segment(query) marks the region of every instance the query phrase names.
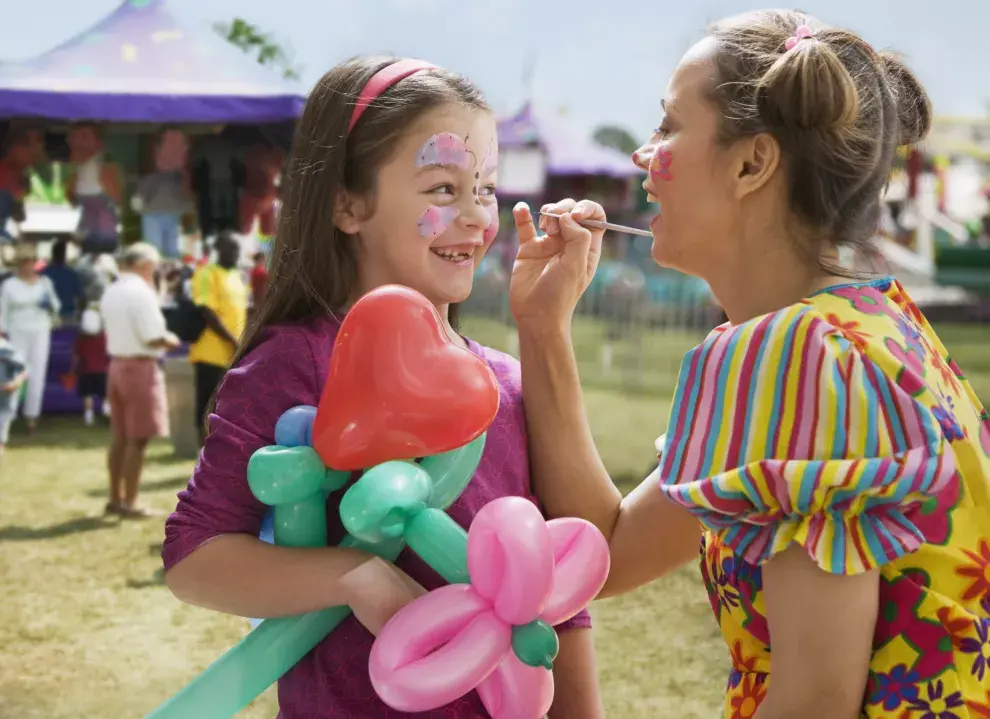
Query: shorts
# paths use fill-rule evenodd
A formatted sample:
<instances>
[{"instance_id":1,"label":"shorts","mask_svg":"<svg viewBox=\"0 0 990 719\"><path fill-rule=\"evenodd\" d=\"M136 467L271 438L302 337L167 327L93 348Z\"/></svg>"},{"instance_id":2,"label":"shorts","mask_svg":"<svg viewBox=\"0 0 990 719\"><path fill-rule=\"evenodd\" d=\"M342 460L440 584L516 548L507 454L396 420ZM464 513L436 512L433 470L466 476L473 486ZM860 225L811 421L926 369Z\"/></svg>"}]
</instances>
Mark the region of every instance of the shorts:
<instances>
[{"instance_id":1,"label":"shorts","mask_svg":"<svg viewBox=\"0 0 990 719\"><path fill-rule=\"evenodd\" d=\"M164 374L157 361L151 358L111 358L107 381L108 398L111 412L110 421L112 434L116 439L143 440L167 436L169 432L168 409Z\"/></svg>"},{"instance_id":2,"label":"shorts","mask_svg":"<svg viewBox=\"0 0 990 719\"><path fill-rule=\"evenodd\" d=\"M104 373L85 373L79 375L77 383L77 390L78 396L82 398L91 397L96 397L105 398L107 395L107 375Z\"/></svg>"},{"instance_id":3,"label":"shorts","mask_svg":"<svg viewBox=\"0 0 990 719\"><path fill-rule=\"evenodd\" d=\"M225 376L227 368L205 363L194 363L196 391L196 401L195 405L196 417L196 425L200 430L204 429L207 409L214 394Z\"/></svg>"}]
</instances>

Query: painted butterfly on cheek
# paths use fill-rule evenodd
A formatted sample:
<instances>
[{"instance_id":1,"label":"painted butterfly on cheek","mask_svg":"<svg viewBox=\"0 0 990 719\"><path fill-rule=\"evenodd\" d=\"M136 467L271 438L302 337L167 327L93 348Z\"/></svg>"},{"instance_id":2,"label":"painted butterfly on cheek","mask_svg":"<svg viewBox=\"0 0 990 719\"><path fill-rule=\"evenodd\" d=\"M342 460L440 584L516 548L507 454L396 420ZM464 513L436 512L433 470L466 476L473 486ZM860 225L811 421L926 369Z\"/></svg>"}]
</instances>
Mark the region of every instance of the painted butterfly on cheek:
<instances>
[{"instance_id":1,"label":"painted butterfly on cheek","mask_svg":"<svg viewBox=\"0 0 990 719\"><path fill-rule=\"evenodd\" d=\"M672 153L664 147L658 147L651 161L649 170L652 178L669 181L673 179L671 171L672 159Z\"/></svg>"}]
</instances>

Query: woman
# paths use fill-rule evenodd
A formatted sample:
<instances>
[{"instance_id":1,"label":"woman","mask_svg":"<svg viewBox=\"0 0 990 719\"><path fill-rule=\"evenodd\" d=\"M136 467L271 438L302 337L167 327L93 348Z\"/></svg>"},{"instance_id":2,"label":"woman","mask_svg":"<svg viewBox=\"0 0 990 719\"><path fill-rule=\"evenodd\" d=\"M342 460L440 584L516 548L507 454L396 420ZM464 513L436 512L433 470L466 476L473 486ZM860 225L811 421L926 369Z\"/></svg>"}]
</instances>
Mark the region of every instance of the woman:
<instances>
[{"instance_id":1,"label":"woman","mask_svg":"<svg viewBox=\"0 0 990 719\"><path fill-rule=\"evenodd\" d=\"M24 359L28 375L26 391L24 396L23 414L26 419L29 433L34 434L41 411L48 364L53 319L59 315L60 303L51 280L37 272L37 258L33 245L19 244L15 253L16 274L4 282L0 290L0 329L8 338L12 346Z\"/></svg>"},{"instance_id":2,"label":"woman","mask_svg":"<svg viewBox=\"0 0 990 719\"><path fill-rule=\"evenodd\" d=\"M733 660L723 711L728 719L893 717L955 719L990 716L990 429L987 414L923 316L894 279L854 280L837 266L839 246L865 247L877 229L880 197L897 145L921 141L930 126L930 103L915 77L896 57L878 53L852 32L829 28L802 13L765 11L719 22L684 57L669 83L663 123L634 159L650 175L644 186L663 212L651 222L656 262L706 279L730 320L684 358L659 470L624 500L611 483L592 443L569 336L570 314L596 269L602 234L581 228L575 220L605 217L598 205L565 201L545 209L564 218L542 222L548 236L538 238L526 207L514 211L521 244L512 279L511 300L518 326L535 489L552 515L578 515L595 523L610 540L613 566L605 594L627 591L683 563L696 551L701 521L702 575Z\"/></svg>"}]
</instances>

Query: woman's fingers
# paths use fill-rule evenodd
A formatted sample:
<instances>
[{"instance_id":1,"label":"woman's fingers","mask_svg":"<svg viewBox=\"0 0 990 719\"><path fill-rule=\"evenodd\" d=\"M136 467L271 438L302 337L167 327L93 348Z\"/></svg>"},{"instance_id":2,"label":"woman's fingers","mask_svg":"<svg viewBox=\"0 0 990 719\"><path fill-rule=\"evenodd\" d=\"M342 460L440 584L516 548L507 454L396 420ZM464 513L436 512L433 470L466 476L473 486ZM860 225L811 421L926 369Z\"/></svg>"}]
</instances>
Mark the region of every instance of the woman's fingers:
<instances>
[{"instance_id":1,"label":"woman's fingers","mask_svg":"<svg viewBox=\"0 0 990 719\"><path fill-rule=\"evenodd\" d=\"M568 198L555 203L543 206L541 212L548 213L552 215L564 215L571 212L577 203L572 199ZM559 220L558 218L541 215L541 228L545 231L547 235L555 235L559 233Z\"/></svg>"},{"instance_id":2,"label":"woman's fingers","mask_svg":"<svg viewBox=\"0 0 990 719\"><path fill-rule=\"evenodd\" d=\"M517 232L520 246L536 239L538 234L533 222L533 218L528 205L524 202L519 202L513 208L513 216Z\"/></svg>"}]
</instances>

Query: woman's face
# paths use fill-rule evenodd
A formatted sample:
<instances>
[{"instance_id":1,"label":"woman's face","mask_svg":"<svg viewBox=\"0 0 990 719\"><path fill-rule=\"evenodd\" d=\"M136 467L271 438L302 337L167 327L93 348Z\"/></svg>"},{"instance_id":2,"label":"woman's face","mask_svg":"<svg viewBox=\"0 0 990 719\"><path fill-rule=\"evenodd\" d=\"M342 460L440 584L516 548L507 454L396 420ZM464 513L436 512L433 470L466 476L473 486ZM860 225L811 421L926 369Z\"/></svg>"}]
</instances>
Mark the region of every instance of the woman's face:
<instances>
[{"instance_id":1,"label":"woman's face","mask_svg":"<svg viewBox=\"0 0 990 719\"><path fill-rule=\"evenodd\" d=\"M634 162L650 174L644 184L650 200L659 203L660 213L649 223L654 238L652 253L658 264L705 278L709 275L712 264L727 261L737 212L732 154L719 147L718 140L719 113L709 96L715 81L715 67L712 59L713 45L709 39L694 46L682 59L671 79L662 106L664 111L661 124L646 144L634 152Z\"/></svg>"},{"instance_id":2,"label":"woman's face","mask_svg":"<svg viewBox=\"0 0 990 719\"><path fill-rule=\"evenodd\" d=\"M362 198L349 198L354 211L338 215L338 226L346 233L359 236L361 289L365 291L384 284L395 283L413 287L439 306L464 301L472 290L474 272L498 231L498 211L495 192L498 164L498 149L495 118L489 113L457 106L438 107L412 124L378 174L373 204Z\"/></svg>"}]
</instances>

